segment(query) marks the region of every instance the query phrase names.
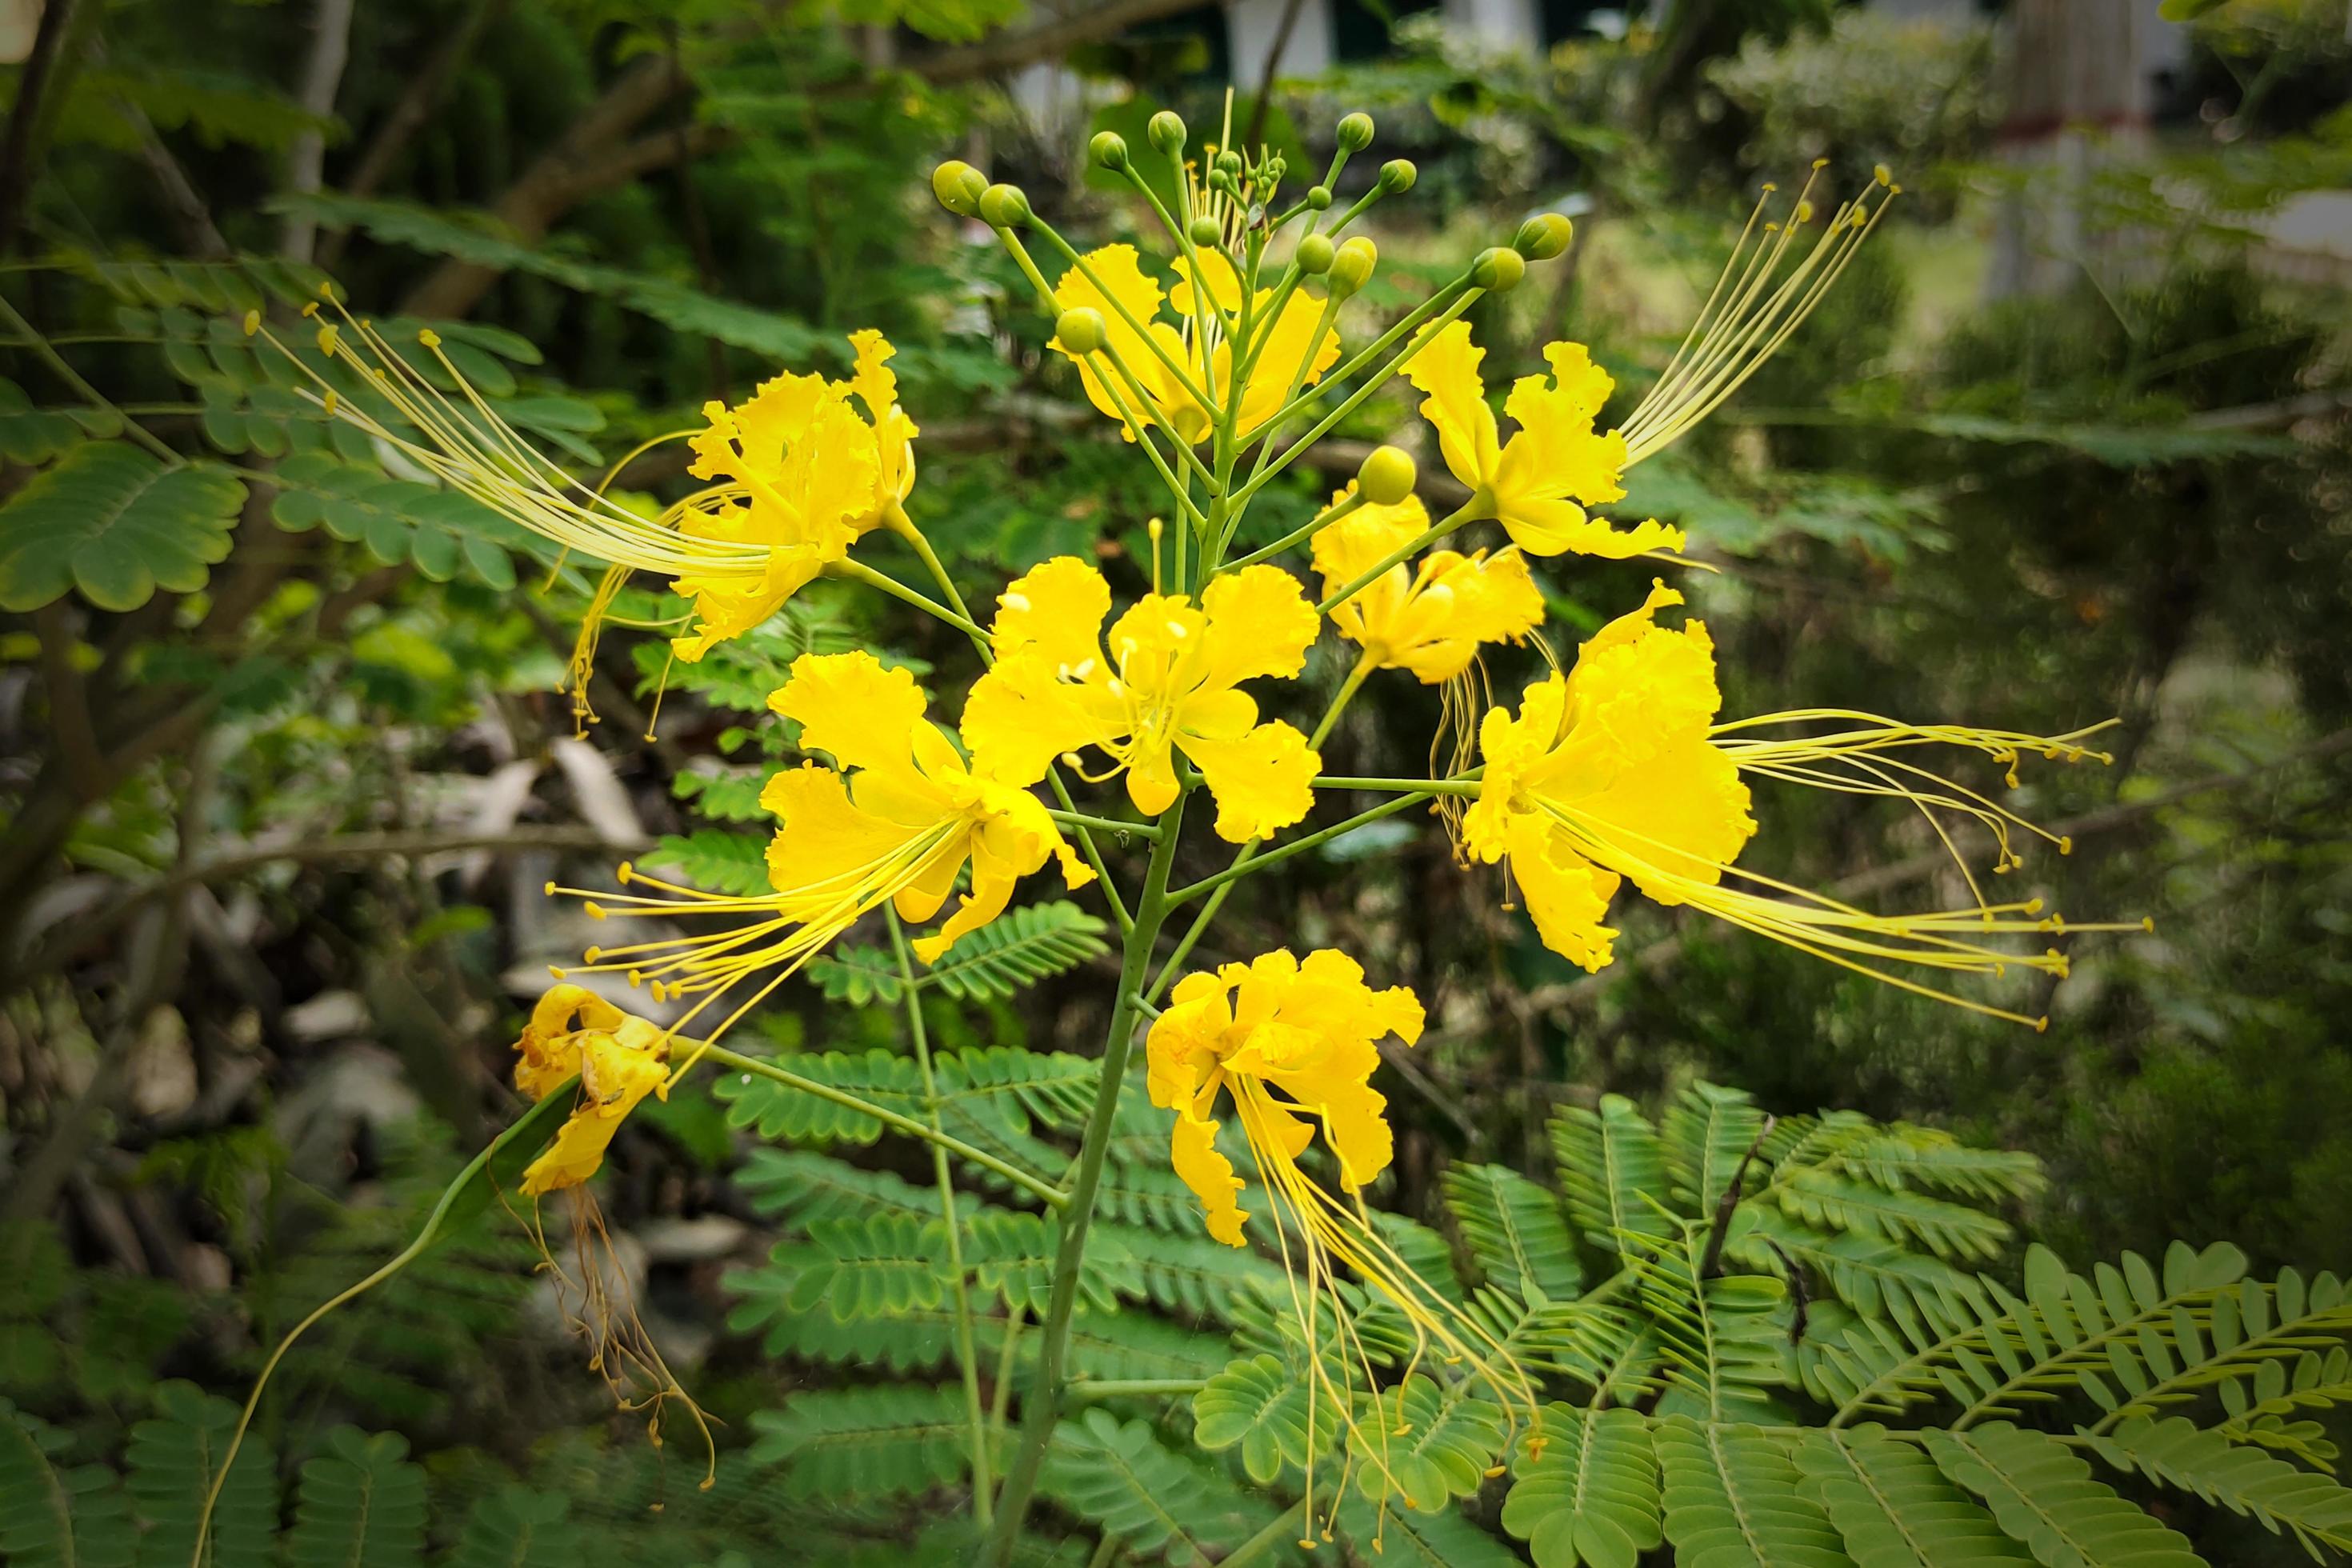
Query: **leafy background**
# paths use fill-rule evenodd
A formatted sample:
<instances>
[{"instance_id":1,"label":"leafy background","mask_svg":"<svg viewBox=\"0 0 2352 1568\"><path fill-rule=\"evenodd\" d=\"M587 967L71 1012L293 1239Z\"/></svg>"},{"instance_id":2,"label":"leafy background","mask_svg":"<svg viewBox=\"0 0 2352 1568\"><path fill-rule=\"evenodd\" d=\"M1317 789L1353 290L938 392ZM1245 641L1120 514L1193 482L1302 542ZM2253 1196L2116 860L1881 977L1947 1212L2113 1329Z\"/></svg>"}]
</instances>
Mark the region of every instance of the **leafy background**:
<instances>
[{"instance_id":1,"label":"leafy background","mask_svg":"<svg viewBox=\"0 0 2352 1568\"><path fill-rule=\"evenodd\" d=\"M2352 1539L2329 1477L2347 1384L2351 795L2341 267L2273 237L2277 214L2345 177L2342 5L2233 3L2199 21L2157 141L2077 195L2112 239L2047 289L1986 300L1993 244L2036 188L1991 154L2012 63L1989 37L1911 29L1801 0L1657 6L1629 37L1493 58L1422 19L1329 79L1283 84L1271 132L1319 155L1342 109L1422 164L1411 206L1390 207L1378 312L1538 205L1580 198L1572 260L1476 313L1496 363L1589 339L1633 398L1663 359L1757 179L1833 158L1830 178L1902 170L1898 214L1805 332L1703 434L1638 473L1628 508L1685 521L1709 566L1687 585L1717 635L1734 710L1803 701L2058 729L2124 720L2112 768L2027 771L2018 804L2076 839L2013 874L2071 910L2154 916L2155 934L2075 944L2076 972L2038 1037L1977 1021L1654 910L1624 910L1624 961L1598 978L1568 968L1453 858L1437 824L1400 816L1242 886L1199 956L1308 943L1376 955L1432 1003L1432 1036L1384 1075L1400 1159L1378 1195L1393 1243L1542 1374L1551 1442L1507 1452L1507 1418L1442 1372L1390 1365L1393 1405L1441 1511L1388 1511L1348 1495L1325 1551L1451 1563L2299 1561ZM1170 104L1216 112L1197 35L1113 11L1063 21L971 0L842 5L79 4L11 81L27 104L0 161L0 1551L11 1562L178 1563L233 1417L276 1337L411 1237L443 1184L518 1110L507 1046L545 966L592 938L538 889L635 855L718 888L759 876L758 787L796 752L764 695L809 648L872 647L946 694L971 673L951 635L824 586L690 672L617 630L601 651L592 730L552 690L591 582L290 393L238 320L289 332L330 273L389 325L433 321L453 359L552 454L590 473L781 364L841 367L845 332L878 324L901 345L907 400L924 427L916 517L981 599L1023 566L1088 552L1131 587L1152 497L980 245L925 195L924 174L952 153L1019 179L1057 224L1114 238L1136 219L1076 168L1086 132ZM612 1273L652 1342L719 1425L708 1489L690 1425L617 1414L525 1231L497 1204L298 1350L223 1493L218 1561L670 1563L964 1561L971 1452L928 1162L870 1124L761 1081L721 1080L629 1122L601 1180ZM1058 1435L1031 1561L1276 1559L1340 1459L1295 1395L1306 1352L1270 1293L1279 1270L1204 1237L1165 1163L1164 1127L1139 1101L1122 1106L1074 1351L1083 1397ZM943 1122L960 1138L1052 1173L1085 1107L1112 966L1094 908L1050 898L960 945L915 990L937 1052ZM881 931L856 933L755 1023L759 1048L911 1114L908 1000ZM1846 800L1776 794L1751 856L1849 897L1942 903L1958 895L1917 822ZM1001 1417L1033 1350L1049 1222L978 1170L958 1171L958 1234L977 1309L982 1392ZM1376 682L1327 751L1334 772L1397 772L1436 721L1433 695ZM1548 567L1563 629L1633 602L1647 568ZM1009 69L1062 58L1103 106L1042 122L1002 89ZM1336 473L1407 422L1401 397L1376 399L1331 447ZM1305 517L1333 474L1299 475L1255 525L1270 539ZM1318 710L1344 671L1327 646L1286 701ZM306 72L322 20L349 45L321 100ZM634 459L625 495L674 495L670 451Z\"/></svg>"}]
</instances>

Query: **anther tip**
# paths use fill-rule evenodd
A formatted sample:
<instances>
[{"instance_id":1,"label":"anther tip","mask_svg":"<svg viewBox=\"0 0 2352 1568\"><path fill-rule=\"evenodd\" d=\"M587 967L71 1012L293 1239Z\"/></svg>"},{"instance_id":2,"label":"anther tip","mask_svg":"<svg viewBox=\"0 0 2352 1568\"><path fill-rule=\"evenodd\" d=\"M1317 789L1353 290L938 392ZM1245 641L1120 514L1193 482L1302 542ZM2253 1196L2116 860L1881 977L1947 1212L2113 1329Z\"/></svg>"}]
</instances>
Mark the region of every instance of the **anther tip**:
<instances>
[{"instance_id":1,"label":"anther tip","mask_svg":"<svg viewBox=\"0 0 2352 1568\"><path fill-rule=\"evenodd\" d=\"M2070 855L2074 845L2074 841L2070 834L2060 837L2058 847L2061 855Z\"/></svg>"},{"instance_id":2,"label":"anther tip","mask_svg":"<svg viewBox=\"0 0 2352 1568\"><path fill-rule=\"evenodd\" d=\"M315 318L319 312L319 307L316 301L305 303L300 313L303 318L308 319Z\"/></svg>"},{"instance_id":3,"label":"anther tip","mask_svg":"<svg viewBox=\"0 0 2352 1568\"><path fill-rule=\"evenodd\" d=\"M2042 1016L2033 1020L2033 1026L2037 1034L2045 1034L2048 1029L2050 1021L2048 1016Z\"/></svg>"},{"instance_id":4,"label":"anther tip","mask_svg":"<svg viewBox=\"0 0 2352 1568\"><path fill-rule=\"evenodd\" d=\"M602 951L600 946L592 944L583 950L583 957L584 962L592 965L601 962Z\"/></svg>"},{"instance_id":5,"label":"anther tip","mask_svg":"<svg viewBox=\"0 0 2352 1568\"><path fill-rule=\"evenodd\" d=\"M616 880L623 885L627 885L631 882L634 873L633 862L623 861L616 867Z\"/></svg>"},{"instance_id":6,"label":"anther tip","mask_svg":"<svg viewBox=\"0 0 2352 1568\"><path fill-rule=\"evenodd\" d=\"M567 972L561 966L551 964L549 968L549 973L553 979L560 982L567 979Z\"/></svg>"},{"instance_id":7,"label":"anther tip","mask_svg":"<svg viewBox=\"0 0 2352 1568\"><path fill-rule=\"evenodd\" d=\"M594 900L588 900L583 903L583 908L588 917L593 920L601 921L606 918L606 911L603 906Z\"/></svg>"},{"instance_id":8,"label":"anther tip","mask_svg":"<svg viewBox=\"0 0 2352 1568\"><path fill-rule=\"evenodd\" d=\"M2140 922L2140 929L2147 933L2153 934L2156 929L2152 917L2143 917Z\"/></svg>"},{"instance_id":9,"label":"anther tip","mask_svg":"<svg viewBox=\"0 0 2352 1568\"><path fill-rule=\"evenodd\" d=\"M543 883L543 896L553 897L557 891L557 884L551 879Z\"/></svg>"},{"instance_id":10,"label":"anther tip","mask_svg":"<svg viewBox=\"0 0 2352 1568\"><path fill-rule=\"evenodd\" d=\"M430 328L420 329L416 338L420 345L428 349L437 348L441 345L442 340L439 334Z\"/></svg>"},{"instance_id":11,"label":"anther tip","mask_svg":"<svg viewBox=\"0 0 2352 1568\"><path fill-rule=\"evenodd\" d=\"M251 337L257 334L260 324L260 312L257 310L249 310L245 313L242 322L242 330L245 336Z\"/></svg>"}]
</instances>

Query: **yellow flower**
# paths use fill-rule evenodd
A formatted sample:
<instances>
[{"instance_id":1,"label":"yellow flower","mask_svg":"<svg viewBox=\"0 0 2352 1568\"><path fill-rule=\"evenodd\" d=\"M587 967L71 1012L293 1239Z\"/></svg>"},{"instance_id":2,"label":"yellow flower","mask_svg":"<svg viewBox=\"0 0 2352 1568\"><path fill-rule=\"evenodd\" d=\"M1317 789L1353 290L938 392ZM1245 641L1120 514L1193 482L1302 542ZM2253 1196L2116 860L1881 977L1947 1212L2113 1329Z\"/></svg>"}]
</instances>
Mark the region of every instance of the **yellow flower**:
<instances>
[{"instance_id":1,"label":"yellow flower","mask_svg":"<svg viewBox=\"0 0 2352 1568\"><path fill-rule=\"evenodd\" d=\"M576 985L559 984L541 995L516 1047L520 1056L513 1075L517 1089L538 1101L577 1076L579 1102L550 1146L525 1169L521 1190L531 1196L581 1184L595 1173L622 1121L648 1093L667 1099L668 1034Z\"/></svg>"},{"instance_id":2,"label":"yellow flower","mask_svg":"<svg viewBox=\"0 0 2352 1568\"><path fill-rule=\"evenodd\" d=\"M1682 547L1683 533L1653 520L1623 532L1588 513L1585 507L1622 499L1619 477L1628 459L1622 435L1595 433L1593 423L1614 384L1579 344L1553 343L1544 351L1552 375L1524 375L1515 383L1504 408L1519 428L1502 442L1479 370L1486 351L1471 344L1469 323L1456 321L1441 330L1409 363L1404 374L1425 395L1420 410L1438 434L1442 457L1454 476L1471 489L1477 514L1499 520L1515 542L1532 554L1549 555L1569 552L1616 558Z\"/></svg>"},{"instance_id":3,"label":"yellow flower","mask_svg":"<svg viewBox=\"0 0 2352 1568\"><path fill-rule=\"evenodd\" d=\"M1330 614L1340 634L1360 645L1372 668L1410 668L1424 684L1442 684L1465 671L1483 642L1518 641L1542 621L1545 602L1517 549L1495 553L1433 551L1419 563L1396 565ZM1366 504L1314 535L1313 562L1330 595L1428 529L1430 521L1418 496L1395 506ZM1353 481L1332 498L1335 506L1345 500L1354 489Z\"/></svg>"},{"instance_id":4,"label":"yellow flower","mask_svg":"<svg viewBox=\"0 0 2352 1568\"><path fill-rule=\"evenodd\" d=\"M1280 1243L1308 1371L1310 1426L1326 1405L1367 1468L1366 1495L1402 1489L1388 1465L1389 1423L1370 1418L1361 1431L1352 1374L1365 1361L1348 1311L1335 1310L1343 1268L1402 1313L1416 1335L1415 1362L1432 1345L1515 1410L1534 1416L1533 1390L1523 1369L1486 1328L1439 1296L1371 1227L1360 1194L1391 1163L1394 1148L1383 1096L1370 1085L1382 1037L1393 1034L1410 1047L1422 1034L1424 1009L1407 987L1373 991L1357 962L1333 949L1313 952L1302 962L1280 950L1181 979L1147 1037L1148 1089L1153 1105L1176 1111L1171 1150L1174 1170L1201 1200L1210 1236L1233 1247L1245 1246L1244 1181L1215 1144L1219 1100L1229 1094ZM1352 1205L1336 1199L1297 1164L1319 1130Z\"/></svg>"},{"instance_id":5,"label":"yellow flower","mask_svg":"<svg viewBox=\"0 0 2352 1568\"><path fill-rule=\"evenodd\" d=\"M1191 445L1210 435L1214 418L1168 364L1181 365L1192 384L1222 405L1234 395L1234 353L1226 325L1242 305L1243 288L1229 259L1215 250L1202 249L1173 262L1180 280L1167 292L1141 269L1135 247L1120 244L1097 248L1084 258L1101 288L1074 266L1055 287L1061 309L1090 308L1100 313L1107 332L1101 355L1072 355L1056 339L1053 346L1077 363L1087 395L1102 413L1119 419L1122 401L1138 416L1160 425ZM1322 305L1296 290L1270 315L1276 289L1260 289L1252 298L1248 375L1240 394L1236 432L1245 437L1278 410L1295 377L1302 386L1315 383L1339 359L1338 336L1319 331ZM1137 410L1132 390L1101 362L1113 357L1131 374L1150 406ZM1207 280L1208 309L1197 310L1192 286L1196 272ZM1137 439L1137 428L1123 422L1125 438ZM1163 302L1177 324L1161 319Z\"/></svg>"},{"instance_id":6,"label":"yellow flower","mask_svg":"<svg viewBox=\"0 0 2352 1568\"><path fill-rule=\"evenodd\" d=\"M782 821L767 854L771 891L747 898L710 893L650 879L625 864L620 881L657 889L668 896L593 895L592 915L743 916L726 929L706 934L588 950L588 967L652 982L656 997L699 995L689 1019L750 975L765 975L756 992L706 1034L713 1039L856 921L888 902L908 921L929 921L945 904L962 868L971 868L971 888L938 931L911 944L924 963L1004 911L1016 881L1055 858L1072 889L1094 879L1033 794L968 765L946 733L925 716L925 698L907 670L885 668L869 652L802 656L770 706L801 725L801 747L831 753L836 767L809 763L776 774L761 799Z\"/></svg>"},{"instance_id":7,"label":"yellow flower","mask_svg":"<svg viewBox=\"0 0 2352 1568\"><path fill-rule=\"evenodd\" d=\"M2022 749L2069 761L2095 757L2073 735L2043 737L1955 726L1919 727L1846 710L1807 710L1720 725L1713 647L1702 622L1660 627L1653 616L1683 597L1659 584L1640 610L1612 622L1583 645L1573 668L1529 686L1517 716L1499 709L1486 714L1478 739L1484 763L1477 797L1462 820L1465 848L1479 860L1507 866L1546 946L1592 972L1612 963L1615 931L1605 923L1610 902L1624 879L1662 906L1686 905L1900 987L2022 1023L2042 1021L1957 996L1885 971L1887 962L1999 976L2011 965L2063 975L2062 954L2013 952L1987 939L2118 926L2068 927L2034 900L1915 915L1876 916L1732 865L1755 829L1746 773L1909 801L1944 829L1938 813L1958 813L1990 831L2000 849L1999 870L2014 867L2013 828L2068 846L1990 800L1913 764L1897 753L1930 742L1969 747L2011 763ZM1756 727L1827 721L1855 726L1835 733L1767 740L1745 733Z\"/></svg>"},{"instance_id":8,"label":"yellow flower","mask_svg":"<svg viewBox=\"0 0 2352 1568\"><path fill-rule=\"evenodd\" d=\"M1110 609L1109 589L1100 572L1074 557L1057 557L1031 571L1002 594L992 634L999 661L971 688L963 725L980 769L1013 783L1040 780L1056 758L1091 745L1127 771L1129 799L1147 815L1163 812L1179 793L1173 756L1179 750L1198 767L1219 807L1215 831L1230 842L1244 843L1300 820L1309 812L1319 759L1297 730L1280 721L1260 722L1256 704L1237 684L1258 676L1296 677L1319 623L1294 577L1275 566L1256 565L1213 580L1196 608L1186 595L1146 595L1110 626L1106 654L1101 627Z\"/></svg>"}]
</instances>

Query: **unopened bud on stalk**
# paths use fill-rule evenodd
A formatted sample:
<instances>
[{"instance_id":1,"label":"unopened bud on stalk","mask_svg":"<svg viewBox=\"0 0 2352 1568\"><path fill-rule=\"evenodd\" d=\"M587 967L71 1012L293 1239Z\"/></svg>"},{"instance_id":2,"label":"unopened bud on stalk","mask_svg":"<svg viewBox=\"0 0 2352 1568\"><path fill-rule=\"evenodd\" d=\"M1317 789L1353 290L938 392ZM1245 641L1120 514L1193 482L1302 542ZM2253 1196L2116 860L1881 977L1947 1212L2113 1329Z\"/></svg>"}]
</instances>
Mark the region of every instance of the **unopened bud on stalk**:
<instances>
[{"instance_id":1,"label":"unopened bud on stalk","mask_svg":"<svg viewBox=\"0 0 2352 1568\"><path fill-rule=\"evenodd\" d=\"M1089 155L1094 163L1104 169L1121 172L1129 166L1129 152L1124 139L1116 133L1107 131L1096 134L1089 142Z\"/></svg>"},{"instance_id":2,"label":"unopened bud on stalk","mask_svg":"<svg viewBox=\"0 0 2352 1568\"><path fill-rule=\"evenodd\" d=\"M1178 114L1163 110L1154 114L1148 123L1148 134L1153 147L1165 156L1175 157L1184 146L1187 134L1185 123Z\"/></svg>"},{"instance_id":3,"label":"unopened bud on stalk","mask_svg":"<svg viewBox=\"0 0 2352 1568\"><path fill-rule=\"evenodd\" d=\"M1548 261L1564 254L1572 240L1573 227L1570 220L1559 214L1548 212L1530 217L1521 225L1513 241L1513 249L1528 261Z\"/></svg>"},{"instance_id":4,"label":"unopened bud on stalk","mask_svg":"<svg viewBox=\"0 0 2352 1568\"><path fill-rule=\"evenodd\" d=\"M1222 226L1215 217L1203 214L1193 217L1188 228L1188 235L1193 246L1205 247L1217 245L1223 238Z\"/></svg>"},{"instance_id":5,"label":"unopened bud on stalk","mask_svg":"<svg viewBox=\"0 0 2352 1568\"><path fill-rule=\"evenodd\" d=\"M1244 168L1244 160L1238 152L1229 148L1216 155L1215 165L1218 170L1230 177L1240 176Z\"/></svg>"},{"instance_id":6,"label":"unopened bud on stalk","mask_svg":"<svg viewBox=\"0 0 2352 1568\"><path fill-rule=\"evenodd\" d=\"M1025 224L1033 214L1024 193L1018 187L1009 184L1000 183L987 186L979 198L978 208L981 218L994 228L1010 229Z\"/></svg>"},{"instance_id":7,"label":"unopened bud on stalk","mask_svg":"<svg viewBox=\"0 0 2352 1568\"><path fill-rule=\"evenodd\" d=\"M1370 504L1391 506L1402 504L1412 492L1417 479L1417 468L1412 457L1393 445L1382 445L1369 454L1360 466L1357 477L1359 493Z\"/></svg>"},{"instance_id":8,"label":"unopened bud on stalk","mask_svg":"<svg viewBox=\"0 0 2352 1568\"><path fill-rule=\"evenodd\" d=\"M1476 287L1489 293L1504 293L1514 288L1524 277L1526 261L1516 249L1496 247L1485 250L1474 260L1470 271L1471 280Z\"/></svg>"},{"instance_id":9,"label":"unopened bud on stalk","mask_svg":"<svg viewBox=\"0 0 2352 1568\"><path fill-rule=\"evenodd\" d=\"M1337 249L1327 235L1311 234L1301 238L1297 248L1295 259L1302 273L1308 276L1319 276L1328 271L1333 265Z\"/></svg>"},{"instance_id":10,"label":"unopened bud on stalk","mask_svg":"<svg viewBox=\"0 0 2352 1568\"><path fill-rule=\"evenodd\" d=\"M1371 276L1377 260L1377 248L1368 237L1358 236L1348 240L1339 247L1328 270L1328 287L1333 296L1343 299L1360 290Z\"/></svg>"},{"instance_id":11,"label":"unopened bud on stalk","mask_svg":"<svg viewBox=\"0 0 2352 1568\"><path fill-rule=\"evenodd\" d=\"M978 216L978 201L988 186L985 176L968 163L958 160L949 160L938 165L932 176L934 195L944 208L960 216L971 217Z\"/></svg>"},{"instance_id":12,"label":"unopened bud on stalk","mask_svg":"<svg viewBox=\"0 0 2352 1568\"><path fill-rule=\"evenodd\" d=\"M1082 356L1094 353L1102 348L1107 331L1104 317L1093 308L1075 307L1061 312L1055 322L1055 341L1060 347L1070 353Z\"/></svg>"},{"instance_id":13,"label":"unopened bud on stalk","mask_svg":"<svg viewBox=\"0 0 2352 1568\"><path fill-rule=\"evenodd\" d=\"M1389 161L1381 167L1379 183L1382 190L1391 194L1401 194L1412 188L1417 179L1417 167L1412 161L1402 158Z\"/></svg>"},{"instance_id":14,"label":"unopened bud on stalk","mask_svg":"<svg viewBox=\"0 0 2352 1568\"><path fill-rule=\"evenodd\" d=\"M1368 114L1357 110L1345 116L1337 123L1336 137L1339 147L1350 153L1360 151L1373 140L1375 123Z\"/></svg>"},{"instance_id":15,"label":"unopened bud on stalk","mask_svg":"<svg viewBox=\"0 0 2352 1568\"><path fill-rule=\"evenodd\" d=\"M1318 184L1310 188L1307 194L1306 204L1309 209L1319 212L1329 208L1334 195L1328 186Z\"/></svg>"}]
</instances>

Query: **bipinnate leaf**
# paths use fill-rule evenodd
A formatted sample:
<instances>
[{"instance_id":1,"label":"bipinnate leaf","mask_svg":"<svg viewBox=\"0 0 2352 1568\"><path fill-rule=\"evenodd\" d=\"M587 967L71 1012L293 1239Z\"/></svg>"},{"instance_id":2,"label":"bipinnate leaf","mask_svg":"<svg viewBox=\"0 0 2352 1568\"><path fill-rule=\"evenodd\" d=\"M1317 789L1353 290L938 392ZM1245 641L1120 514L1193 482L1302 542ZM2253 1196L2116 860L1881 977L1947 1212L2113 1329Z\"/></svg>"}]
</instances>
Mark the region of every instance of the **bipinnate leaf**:
<instances>
[{"instance_id":1,"label":"bipinnate leaf","mask_svg":"<svg viewBox=\"0 0 2352 1568\"><path fill-rule=\"evenodd\" d=\"M206 463L172 467L126 441L93 441L73 447L55 466L36 476L0 508L0 609L24 611L52 603L72 588L99 609L120 612L143 605L158 588L187 594L204 587L210 565L225 558L247 489L234 475Z\"/></svg>"}]
</instances>

